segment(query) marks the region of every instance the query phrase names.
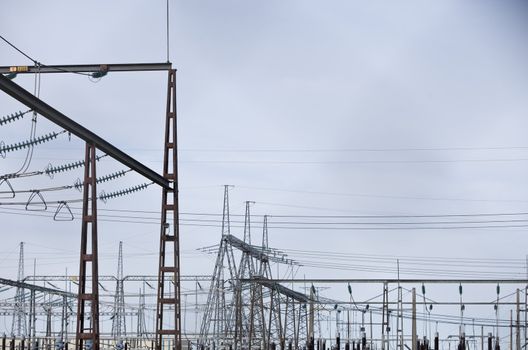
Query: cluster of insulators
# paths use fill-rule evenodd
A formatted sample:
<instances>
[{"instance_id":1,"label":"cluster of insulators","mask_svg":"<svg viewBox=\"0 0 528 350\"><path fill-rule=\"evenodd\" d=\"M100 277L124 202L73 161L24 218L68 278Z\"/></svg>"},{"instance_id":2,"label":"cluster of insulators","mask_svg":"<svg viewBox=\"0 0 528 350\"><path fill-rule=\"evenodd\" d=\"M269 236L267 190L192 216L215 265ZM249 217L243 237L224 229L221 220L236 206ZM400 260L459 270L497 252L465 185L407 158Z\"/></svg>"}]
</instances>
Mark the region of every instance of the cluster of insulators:
<instances>
[{"instance_id":1,"label":"cluster of insulators","mask_svg":"<svg viewBox=\"0 0 528 350\"><path fill-rule=\"evenodd\" d=\"M16 113L0 118L0 126L13 122L20 119L24 117L24 115L30 112L30 110L25 112L20 111Z\"/></svg>"},{"instance_id":2,"label":"cluster of insulators","mask_svg":"<svg viewBox=\"0 0 528 350\"><path fill-rule=\"evenodd\" d=\"M84 166L85 162L84 160L80 160L80 161L69 163L62 165L58 166L54 166L50 163L46 169L45 168L44 173L50 176L54 174L67 171L78 168ZM96 160L99 161L104 155L102 156L96 156Z\"/></svg>"},{"instance_id":3,"label":"cluster of insulators","mask_svg":"<svg viewBox=\"0 0 528 350\"><path fill-rule=\"evenodd\" d=\"M104 202L109 199L118 197L126 195L135 192L145 189L153 183L145 183L143 184L137 185L129 188L109 193L105 193L104 191L100 193L99 198L101 200Z\"/></svg>"},{"instance_id":4,"label":"cluster of insulators","mask_svg":"<svg viewBox=\"0 0 528 350\"><path fill-rule=\"evenodd\" d=\"M29 140L6 146L3 141L0 144L0 155L5 158L5 154L8 152L14 151L30 147L39 144L47 142L56 138L61 134L66 131L58 132L54 132Z\"/></svg>"},{"instance_id":5,"label":"cluster of insulators","mask_svg":"<svg viewBox=\"0 0 528 350\"><path fill-rule=\"evenodd\" d=\"M103 176L96 179L96 183L101 183L115 179L116 179L123 176L128 172L131 170L123 170ZM81 191L83 187L83 185L80 179L77 179L77 180L74 185L74 186L77 190Z\"/></svg>"}]
</instances>

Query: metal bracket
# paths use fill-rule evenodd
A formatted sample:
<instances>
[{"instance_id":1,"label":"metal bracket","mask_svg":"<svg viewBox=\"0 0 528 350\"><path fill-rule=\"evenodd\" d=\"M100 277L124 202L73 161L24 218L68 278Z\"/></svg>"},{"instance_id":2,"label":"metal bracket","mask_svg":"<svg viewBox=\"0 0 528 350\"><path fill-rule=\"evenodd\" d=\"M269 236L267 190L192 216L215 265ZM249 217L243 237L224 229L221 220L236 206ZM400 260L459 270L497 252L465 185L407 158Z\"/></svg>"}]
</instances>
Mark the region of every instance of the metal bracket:
<instances>
[{"instance_id":1,"label":"metal bracket","mask_svg":"<svg viewBox=\"0 0 528 350\"><path fill-rule=\"evenodd\" d=\"M10 180L3 178L0 182L0 188L1 188L3 183L6 183L9 188L9 192L4 191L0 192L0 199L1 198L15 198L16 194L12 186L9 181ZM10 192L11 194L9 197L5 196L1 196L2 195Z\"/></svg>"},{"instance_id":2,"label":"metal bracket","mask_svg":"<svg viewBox=\"0 0 528 350\"><path fill-rule=\"evenodd\" d=\"M53 218L54 221L72 221L74 220L74 216L69 206L66 201L61 201L58 206ZM59 215L64 208L67 212L69 216L70 217L64 218L59 217Z\"/></svg>"},{"instance_id":3,"label":"metal bracket","mask_svg":"<svg viewBox=\"0 0 528 350\"><path fill-rule=\"evenodd\" d=\"M4 148L5 147L5 143L4 141L0 141L0 157L4 159L6 158L6 152Z\"/></svg>"},{"instance_id":4,"label":"metal bracket","mask_svg":"<svg viewBox=\"0 0 528 350\"><path fill-rule=\"evenodd\" d=\"M107 202L106 196L106 192L103 190L102 190L99 195L99 199L104 203L106 204Z\"/></svg>"},{"instance_id":5,"label":"metal bracket","mask_svg":"<svg viewBox=\"0 0 528 350\"><path fill-rule=\"evenodd\" d=\"M30 196L26 204L25 209L28 211L46 211L47 209L47 204L44 198L41 194L40 191L36 190ZM36 196L42 204L32 204L32 203L35 198ZM43 209L39 209L38 206L42 205L43 203L44 207ZM30 209L32 206L37 208L35 209Z\"/></svg>"},{"instance_id":6,"label":"metal bracket","mask_svg":"<svg viewBox=\"0 0 528 350\"><path fill-rule=\"evenodd\" d=\"M74 184L75 189L76 189L80 192L82 192L83 187L83 183L82 182L78 177L76 181Z\"/></svg>"},{"instance_id":7,"label":"metal bracket","mask_svg":"<svg viewBox=\"0 0 528 350\"><path fill-rule=\"evenodd\" d=\"M52 179L54 178L54 174L49 171L53 168L53 165L50 163L49 162L47 168L46 166L46 170L45 172L51 180Z\"/></svg>"}]
</instances>

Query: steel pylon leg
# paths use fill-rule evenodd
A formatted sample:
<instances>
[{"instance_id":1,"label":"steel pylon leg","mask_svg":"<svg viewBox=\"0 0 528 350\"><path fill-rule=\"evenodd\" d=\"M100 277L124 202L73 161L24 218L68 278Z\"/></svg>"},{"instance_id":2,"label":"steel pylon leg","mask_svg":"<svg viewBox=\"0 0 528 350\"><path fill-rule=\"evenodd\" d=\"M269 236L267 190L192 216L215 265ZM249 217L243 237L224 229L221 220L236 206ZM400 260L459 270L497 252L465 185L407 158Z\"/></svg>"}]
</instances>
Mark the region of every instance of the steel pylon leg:
<instances>
[{"instance_id":1,"label":"steel pylon leg","mask_svg":"<svg viewBox=\"0 0 528 350\"><path fill-rule=\"evenodd\" d=\"M180 272L179 249L178 186L177 157L177 132L176 109L176 70L170 70L168 76L168 83L164 148L163 177L169 181L170 189L163 188L162 193L159 264L157 295L156 328L156 350L162 350L167 340L174 340L173 346L175 350L181 350L181 319L180 296ZM174 283L174 292L171 293L165 289L165 283ZM173 224L169 225L169 218L173 218Z\"/></svg>"},{"instance_id":2,"label":"steel pylon leg","mask_svg":"<svg viewBox=\"0 0 528 350\"><path fill-rule=\"evenodd\" d=\"M94 144L86 143L85 166L83 189L83 198L82 221L80 263L77 318L76 337L76 350L84 350L87 348L94 350L99 350L99 308L98 277L97 222L96 166L96 148ZM87 272L91 271L91 286L87 284Z\"/></svg>"}]
</instances>

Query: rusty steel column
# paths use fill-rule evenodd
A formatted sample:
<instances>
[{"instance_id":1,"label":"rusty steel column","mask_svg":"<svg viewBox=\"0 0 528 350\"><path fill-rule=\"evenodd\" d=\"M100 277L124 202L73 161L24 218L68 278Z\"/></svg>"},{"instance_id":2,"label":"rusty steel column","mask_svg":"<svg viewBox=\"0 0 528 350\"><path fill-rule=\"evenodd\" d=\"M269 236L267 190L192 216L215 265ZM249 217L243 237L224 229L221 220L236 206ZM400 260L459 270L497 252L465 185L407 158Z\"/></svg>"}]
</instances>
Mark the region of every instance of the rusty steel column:
<instances>
[{"instance_id":1,"label":"rusty steel column","mask_svg":"<svg viewBox=\"0 0 528 350\"><path fill-rule=\"evenodd\" d=\"M164 148L163 177L169 181L170 188L163 188L162 193L159 262L156 319L156 350L162 350L164 340L173 338L174 350L181 350L181 325L180 290L179 229L178 200L177 144L176 95L176 70L170 70L168 74L168 82L165 131ZM165 289L165 282L174 283L174 294ZM172 227L169 222L170 217L173 221Z\"/></svg>"},{"instance_id":2,"label":"rusty steel column","mask_svg":"<svg viewBox=\"0 0 528 350\"><path fill-rule=\"evenodd\" d=\"M80 265L77 316L76 339L75 350L84 350L87 344L91 344L91 350L99 350L99 308L98 279L97 226L97 215L96 172L96 148L94 144L86 143L85 166L83 189L82 227L81 238ZM87 272L91 271L91 286L87 286ZM85 322L89 322L86 326Z\"/></svg>"}]
</instances>

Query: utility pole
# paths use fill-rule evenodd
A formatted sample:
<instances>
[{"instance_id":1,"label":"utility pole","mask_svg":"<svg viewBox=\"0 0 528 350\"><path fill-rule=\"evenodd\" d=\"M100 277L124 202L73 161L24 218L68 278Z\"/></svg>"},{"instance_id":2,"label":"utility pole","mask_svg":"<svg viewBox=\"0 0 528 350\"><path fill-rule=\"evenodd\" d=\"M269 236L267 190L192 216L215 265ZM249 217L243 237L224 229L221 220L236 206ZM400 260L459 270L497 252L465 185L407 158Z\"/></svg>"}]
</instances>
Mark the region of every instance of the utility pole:
<instances>
[{"instance_id":1,"label":"utility pole","mask_svg":"<svg viewBox=\"0 0 528 350\"><path fill-rule=\"evenodd\" d=\"M388 286L387 282L383 282L383 294L382 317L382 322L381 327L382 337L381 342L382 340L381 348L382 350L386 350L388 342L388 339L386 345L386 337L388 337L388 333L386 336L386 332L388 331L389 323L389 314L388 301L389 303L388 296Z\"/></svg>"},{"instance_id":2,"label":"utility pole","mask_svg":"<svg viewBox=\"0 0 528 350\"><path fill-rule=\"evenodd\" d=\"M416 313L416 289L412 287L412 345L411 349L413 350L417 350L417 334Z\"/></svg>"},{"instance_id":3,"label":"utility pole","mask_svg":"<svg viewBox=\"0 0 528 350\"><path fill-rule=\"evenodd\" d=\"M516 291L516 341L516 350L521 350L521 343L520 324L520 291L518 288Z\"/></svg>"},{"instance_id":4,"label":"utility pole","mask_svg":"<svg viewBox=\"0 0 528 350\"><path fill-rule=\"evenodd\" d=\"M308 337L308 339L307 339L309 343L308 348L310 350L315 350L313 349L314 335L314 301L315 297L314 292L314 286L312 285L310 289L309 316ZM347 328L348 330L347 335L349 339L349 322L347 322Z\"/></svg>"},{"instance_id":5,"label":"utility pole","mask_svg":"<svg viewBox=\"0 0 528 350\"><path fill-rule=\"evenodd\" d=\"M404 344L403 337L404 339L403 328L403 291L401 286L398 281L397 292L398 290L397 313L397 324L396 331L397 337L396 341L398 350L404 350ZM400 276L399 258L397 261L397 276L399 282Z\"/></svg>"},{"instance_id":6,"label":"utility pole","mask_svg":"<svg viewBox=\"0 0 528 350\"><path fill-rule=\"evenodd\" d=\"M404 346L403 321L403 292L402 288L399 284L398 287L398 294L397 315L397 327L396 331L397 335L397 349L400 350L404 350Z\"/></svg>"}]
</instances>

